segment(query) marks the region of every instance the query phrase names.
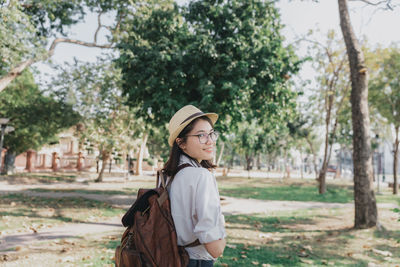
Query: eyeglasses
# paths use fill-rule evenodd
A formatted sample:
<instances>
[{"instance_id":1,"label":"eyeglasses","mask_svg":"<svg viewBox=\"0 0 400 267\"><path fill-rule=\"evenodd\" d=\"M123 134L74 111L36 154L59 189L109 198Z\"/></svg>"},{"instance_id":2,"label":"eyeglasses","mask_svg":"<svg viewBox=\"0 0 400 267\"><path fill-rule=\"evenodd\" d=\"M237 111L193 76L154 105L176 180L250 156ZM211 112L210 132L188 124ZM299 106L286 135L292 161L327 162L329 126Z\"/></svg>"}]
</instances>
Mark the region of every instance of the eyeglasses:
<instances>
[{"instance_id":1,"label":"eyeglasses","mask_svg":"<svg viewBox=\"0 0 400 267\"><path fill-rule=\"evenodd\" d=\"M219 136L219 132L215 131L212 132L208 134L207 133L203 133L195 135L185 135L188 136L197 136L201 144L206 144L209 138L213 141L215 141L217 140Z\"/></svg>"}]
</instances>

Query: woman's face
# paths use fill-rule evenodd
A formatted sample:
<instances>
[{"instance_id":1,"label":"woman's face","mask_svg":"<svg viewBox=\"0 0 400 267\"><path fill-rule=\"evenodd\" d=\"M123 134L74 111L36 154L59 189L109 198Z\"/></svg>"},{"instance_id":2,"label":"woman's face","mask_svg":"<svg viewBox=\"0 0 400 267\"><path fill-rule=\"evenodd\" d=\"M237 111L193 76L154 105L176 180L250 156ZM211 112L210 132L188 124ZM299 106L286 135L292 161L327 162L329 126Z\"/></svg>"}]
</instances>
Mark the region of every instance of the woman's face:
<instances>
[{"instance_id":1,"label":"woman's face","mask_svg":"<svg viewBox=\"0 0 400 267\"><path fill-rule=\"evenodd\" d=\"M193 129L187 134L186 142L180 145L180 148L187 154L191 157L195 159L200 163L203 160L212 160L214 153L215 141L212 141L208 135L208 139L205 144L201 144L197 135L202 134L209 134L214 131L213 128L207 120L200 119L195 122Z\"/></svg>"}]
</instances>

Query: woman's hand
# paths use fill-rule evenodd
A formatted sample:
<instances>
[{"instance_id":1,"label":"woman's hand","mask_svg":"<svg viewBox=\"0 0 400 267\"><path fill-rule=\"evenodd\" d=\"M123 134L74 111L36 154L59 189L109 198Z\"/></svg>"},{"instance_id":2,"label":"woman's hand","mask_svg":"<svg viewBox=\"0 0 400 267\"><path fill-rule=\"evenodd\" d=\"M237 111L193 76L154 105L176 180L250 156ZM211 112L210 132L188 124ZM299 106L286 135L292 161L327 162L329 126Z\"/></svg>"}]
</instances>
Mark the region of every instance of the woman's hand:
<instances>
[{"instance_id":1,"label":"woman's hand","mask_svg":"<svg viewBox=\"0 0 400 267\"><path fill-rule=\"evenodd\" d=\"M212 257L217 258L222 255L223 252L226 245L226 240L224 239L220 239L209 243L204 244L205 247L207 251Z\"/></svg>"}]
</instances>

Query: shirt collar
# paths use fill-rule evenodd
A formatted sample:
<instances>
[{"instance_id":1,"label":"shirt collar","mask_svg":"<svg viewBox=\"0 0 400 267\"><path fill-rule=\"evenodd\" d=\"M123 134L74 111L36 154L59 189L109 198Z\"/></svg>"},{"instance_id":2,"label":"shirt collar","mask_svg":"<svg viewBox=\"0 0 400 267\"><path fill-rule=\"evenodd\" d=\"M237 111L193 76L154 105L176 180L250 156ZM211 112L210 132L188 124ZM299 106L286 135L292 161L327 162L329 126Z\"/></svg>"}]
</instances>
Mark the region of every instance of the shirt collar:
<instances>
[{"instance_id":1,"label":"shirt collar","mask_svg":"<svg viewBox=\"0 0 400 267\"><path fill-rule=\"evenodd\" d=\"M188 163L194 167L202 167L197 161L191 158L184 154L183 153L180 157L180 160L179 165L181 165L187 163Z\"/></svg>"}]
</instances>

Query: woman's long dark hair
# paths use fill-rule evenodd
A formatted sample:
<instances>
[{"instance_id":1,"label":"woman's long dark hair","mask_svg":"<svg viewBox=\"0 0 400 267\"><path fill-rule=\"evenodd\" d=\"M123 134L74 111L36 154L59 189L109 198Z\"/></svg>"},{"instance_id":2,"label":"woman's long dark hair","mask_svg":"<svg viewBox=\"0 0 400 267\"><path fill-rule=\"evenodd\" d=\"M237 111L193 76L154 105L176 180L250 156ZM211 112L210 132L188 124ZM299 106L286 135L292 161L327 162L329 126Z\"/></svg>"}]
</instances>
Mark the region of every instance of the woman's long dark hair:
<instances>
[{"instance_id":1,"label":"woman's long dark hair","mask_svg":"<svg viewBox=\"0 0 400 267\"><path fill-rule=\"evenodd\" d=\"M183 151L179 146L176 141L175 139L173 145L174 146L172 146L168 160L165 164L163 169L161 170L168 176L173 176L176 174L180 159L180 158L182 154L192 159L192 158ZM184 143L188 140L186 135L194 128L194 126L198 120L204 120L210 123L211 127L213 124L211 120L206 116L205 116L200 117L195 119L191 122L182 130L178 136L178 138L182 138L182 143ZM202 160L200 164L203 167L209 169L215 168L216 166L212 164L213 163L209 160Z\"/></svg>"}]
</instances>

